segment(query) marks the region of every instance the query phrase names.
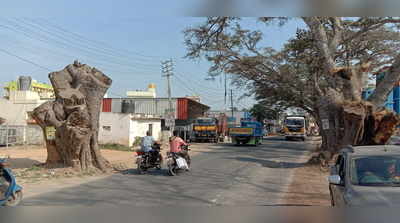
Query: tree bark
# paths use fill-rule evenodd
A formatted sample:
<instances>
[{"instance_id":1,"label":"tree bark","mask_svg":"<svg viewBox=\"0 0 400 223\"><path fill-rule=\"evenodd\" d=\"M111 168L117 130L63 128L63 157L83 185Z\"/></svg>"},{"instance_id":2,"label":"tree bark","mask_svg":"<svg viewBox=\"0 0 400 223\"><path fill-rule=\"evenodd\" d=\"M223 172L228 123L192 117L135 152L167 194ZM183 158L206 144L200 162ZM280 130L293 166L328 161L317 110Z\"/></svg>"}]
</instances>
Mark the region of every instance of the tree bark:
<instances>
[{"instance_id":1,"label":"tree bark","mask_svg":"<svg viewBox=\"0 0 400 223\"><path fill-rule=\"evenodd\" d=\"M98 147L98 137L99 119L101 100L113 81L96 68L92 68L75 60L74 64L69 65L61 71L50 73L49 77L55 91L55 102L46 102L34 110L33 116L43 130L45 135L48 156L46 164L53 166L56 165L61 165L84 170L95 168L105 171L110 164L102 157ZM54 139L49 139L48 128L55 127L55 132Z\"/></svg>"}]
</instances>

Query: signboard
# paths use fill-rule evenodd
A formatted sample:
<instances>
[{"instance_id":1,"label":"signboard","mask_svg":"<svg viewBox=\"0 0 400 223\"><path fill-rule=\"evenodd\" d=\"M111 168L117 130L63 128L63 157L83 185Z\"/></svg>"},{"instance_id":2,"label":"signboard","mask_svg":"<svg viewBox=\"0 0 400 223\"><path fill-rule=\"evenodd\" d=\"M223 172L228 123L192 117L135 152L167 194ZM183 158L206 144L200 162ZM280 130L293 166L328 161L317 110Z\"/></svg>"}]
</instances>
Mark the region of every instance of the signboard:
<instances>
[{"instance_id":1,"label":"signboard","mask_svg":"<svg viewBox=\"0 0 400 223\"><path fill-rule=\"evenodd\" d=\"M323 130L328 130L330 128L329 124L329 120L327 119L322 119L322 126Z\"/></svg>"},{"instance_id":2,"label":"signboard","mask_svg":"<svg viewBox=\"0 0 400 223\"><path fill-rule=\"evenodd\" d=\"M170 109L166 110L165 119L165 125L170 128L173 129L175 125L175 114L174 110L170 111L168 110Z\"/></svg>"},{"instance_id":3,"label":"signboard","mask_svg":"<svg viewBox=\"0 0 400 223\"><path fill-rule=\"evenodd\" d=\"M55 140L55 134L56 130L55 127L51 126L47 126L49 127L46 127L45 132L46 130L46 139L49 140Z\"/></svg>"}]
</instances>

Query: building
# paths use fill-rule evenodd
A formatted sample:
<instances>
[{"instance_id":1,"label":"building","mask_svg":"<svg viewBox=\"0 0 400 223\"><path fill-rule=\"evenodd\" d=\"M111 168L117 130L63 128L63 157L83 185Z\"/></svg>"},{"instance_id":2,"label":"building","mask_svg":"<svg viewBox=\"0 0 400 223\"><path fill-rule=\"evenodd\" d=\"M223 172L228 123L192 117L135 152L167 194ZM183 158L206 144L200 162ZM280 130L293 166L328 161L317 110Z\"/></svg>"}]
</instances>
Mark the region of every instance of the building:
<instances>
[{"instance_id":1,"label":"building","mask_svg":"<svg viewBox=\"0 0 400 223\"><path fill-rule=\"evenodd\" d=\"M100 115L100 121L99 140L101 144L113 143L117 143L130 146L135 141L135 137L143 137L147 131L151 131L153 135L157 140L162 136L161 132L168 130L166 123L166 116L169 109L169 98L160 98L128 97L126 98L104 98L102 104L102 111ZM172 98L171 100L174 113L175 125L174 129L186 132L191 130L191 125L196 118L204 116L205 112L209 110L209 107L189 98Z\"/></svg>"},{"instance_id":2,"label":"building","mask_svg":"<svg viewBox=\"0 0 400 223\"><path fill-rule=\"evenodd\" d=\"M41 129L31 117L31 112L37 107L46 101L54 99L54 92L51 86L43 83L40 83L28 77L21 76L15 81L7 83L4 87L5 93L2 99L0 97L0 116L6 120L0 129L0 138L4 138L6 134L13 139L8 141L9 143L26 144L39 144L43 143L43 133ZM1 141L5 141L7 140L0 140Z\"/></svg>"},{"instance_id":3,"label":"building","mask_svg":"<svg viewBox=\"0 0 400 223\"><path fill-rule=\"evenodd\" d=\"M129 113L124 113L102 112L100 115L99 144L119 144L128 146L132 146L135 141L139 137L145 136L148 130L156 140L159 140L161 136L161 119L149 116L137 115Z\"/></svg>"},{"instance_id":4,"label":"building","mask_svg":"<svg viewBox=\"0 0 400 223\"><path fill-rule=\"evenodd\" d=\"M211 117L218 118L221 113L225 114L228 118L228 125L231 126L240 126L241 120L250 118L250 116L249 112L241 111L233 111L233 117L232 115L232 111L208 111L206 114L207 117Z\"/></svg>"},{"instance_id":5,"label":"building","mask_svg":"<svg viewBox=\"0 0 400 223\"><path fill-rule=\"evenodd\" d=\"M398 114L400 114L400 83L396 83L393 89L389 94L387 99L383 106L389 110L393 111ZM364 88L362 92L362 98L365 100L373 93L376 87L384 77L385 73L385 71L376 74L376 85L369 85Z\"/></svg>"},{"instance_id":6,"label":"building","mask_svg":"<svg viewBox=\"0 0 400 223\"><path fill-rule=\"evenodd\" d=\"M132 91L127 91L126 94L128 98L156 98L156 88L155 84L149 84L148 89L147 91L140 90Z\"/></svg>"},{"instance_id":7,"label":"building","mask_svg":"<svg viewBox=\"0 0 400 223\"><path fill-rule=\"evenodd\" d=\"M22 94L21 92L24 92L24 94L28 94L27 96L22 96L23 98L25 97L37 100L43 100L54 99L54 91L52 86L48 84L38 82L38 81L32 79L31 77L27 76L20 76L17 80L6 83L4 87L5 92L4 94L4 98L8 99L12 99L12 97L17 97Z\"/></svg>"}]
</instances>

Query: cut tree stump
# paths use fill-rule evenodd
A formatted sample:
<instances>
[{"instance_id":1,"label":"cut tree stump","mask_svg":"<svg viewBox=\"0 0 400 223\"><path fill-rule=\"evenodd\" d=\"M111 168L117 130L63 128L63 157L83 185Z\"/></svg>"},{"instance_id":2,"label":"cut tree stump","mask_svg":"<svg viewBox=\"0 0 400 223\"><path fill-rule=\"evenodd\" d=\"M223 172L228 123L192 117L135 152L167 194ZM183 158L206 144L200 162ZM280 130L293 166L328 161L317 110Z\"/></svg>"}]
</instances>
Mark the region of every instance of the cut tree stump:
<instances>
[{"instance_id":1,"label":"cut tree stump","mask_svg":"<svg viewBox=\"0 0 400 223\"><path fill-rule=\"evenodd\" d=\"M97 169L105 171L111 166L101 155L98 145L98 138L99 118L102 99L113 81L100 71L87 65L75 61L60 71L50 73L49 77L55 92L55 101L47 102L35 109L33 113L33 117L41 127L45 136L48 155L46 163L49 167L59 166L72 167L80 170Z\"/></svg>"}]
</instances>

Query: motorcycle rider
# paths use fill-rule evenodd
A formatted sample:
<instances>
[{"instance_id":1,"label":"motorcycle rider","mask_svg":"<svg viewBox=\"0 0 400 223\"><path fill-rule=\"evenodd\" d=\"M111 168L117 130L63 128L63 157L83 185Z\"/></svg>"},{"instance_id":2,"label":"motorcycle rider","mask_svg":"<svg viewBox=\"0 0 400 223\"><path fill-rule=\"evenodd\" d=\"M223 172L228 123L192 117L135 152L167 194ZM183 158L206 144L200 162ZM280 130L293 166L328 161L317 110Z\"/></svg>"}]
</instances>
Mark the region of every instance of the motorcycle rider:
<instances>
[{"instance_id":1,"label":"motorcycle rider","mask_svg":"<svg viewBox=\"0 0 400 223\"><path fill-rule=\"evenodd\" d=\"M149 131L147 131L146 134L147 135L143 137L142 141L141 148L143 152L148 152L150 153L151 161L153 162L157 159L158 155L158 151L153 149L153 145L157 144L158 142L154 140L154 139Z\"/></svg>"},{"instance_id":2,"label":"motorcycle rider","mask_svg":"<svg viewBox=\"0 0 400 223\"><path fill-rule=\"evenodd\" d=\"M189 166L191 160L187 150L183 150L181 148L181 146L186 146L188 145L183 139L178 136L178 131L174 130L176 131L173 131L173 135L170 139L170 151L171 153L175 153L180 156L184 158L187 162Z\"/></svg>"}]
</instances>

